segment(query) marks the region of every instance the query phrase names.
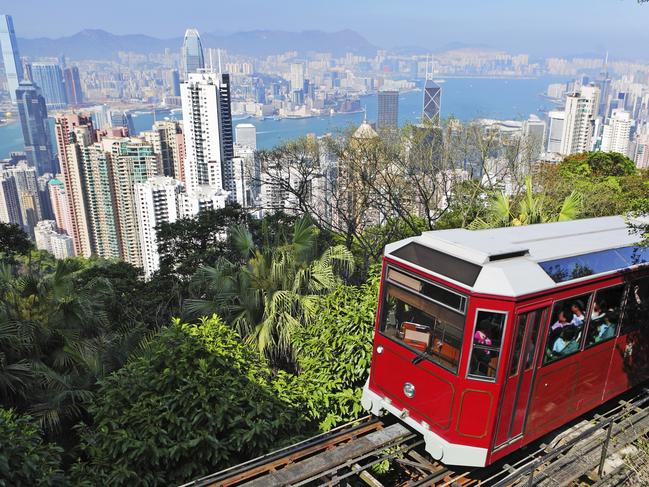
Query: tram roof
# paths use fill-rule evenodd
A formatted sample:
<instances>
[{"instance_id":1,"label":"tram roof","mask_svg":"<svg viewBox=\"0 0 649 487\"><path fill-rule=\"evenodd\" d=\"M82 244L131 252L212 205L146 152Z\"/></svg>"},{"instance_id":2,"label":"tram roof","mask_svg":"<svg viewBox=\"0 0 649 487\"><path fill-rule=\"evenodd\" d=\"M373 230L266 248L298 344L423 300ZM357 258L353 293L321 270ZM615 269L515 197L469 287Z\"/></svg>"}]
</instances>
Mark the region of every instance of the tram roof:
<instances>
[{"instance_id":1,"label":"tram roof","mask_svg":"<svg viewBox=\"0 0 649 487\"><path fill-rule=\"evenodd\" d=\"M633 246L642 240L642 236L629 226L630 221L622 216L612 216L569 221L481 230L456 229L425 232L421 235L387 245L385 251L386 255L440 276L475 292L507 296L519 296L556 287L567 282L572 282L632 266L616 249ZM580 262L592 266L590 274L576 272ZM644 249L639 262L636 255L635 263L649 262L649 250ZM611 257L605 251L614 252L615 264L603 262ZM649 219L642 218L633 223L649 224ZM555 264L564 274L560 275L551 270ZM566 269L572 270L571 274L565 274ZM619 265L614 269L608 269L612 266Z\"/></svg>"}]
</instances>

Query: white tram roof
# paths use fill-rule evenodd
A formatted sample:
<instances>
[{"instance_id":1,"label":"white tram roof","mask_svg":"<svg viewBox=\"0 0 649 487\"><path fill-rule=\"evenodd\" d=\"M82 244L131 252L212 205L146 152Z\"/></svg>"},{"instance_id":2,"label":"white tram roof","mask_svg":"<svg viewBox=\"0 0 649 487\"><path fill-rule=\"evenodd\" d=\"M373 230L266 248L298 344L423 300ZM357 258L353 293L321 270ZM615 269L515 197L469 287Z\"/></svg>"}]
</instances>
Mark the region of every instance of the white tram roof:
<instances>
[{"instance_id":1,"label":"white tram roof","mask_svg":"<svg viewBox=\"0 0 649 487\"><path fill-rule=\"evenodd\" d=\"M556 287L568 282L574 282L595 275L609 273L632 265L620 265L611 270L601 265L601 259L607 259L602 254L588 255L593 253L633 246L642 240L642 236L631 228L629 223L649 224L649 218L632 221L621 216L605 217L483 230L456 229L425 232L421 235L386 245L385 255L418 268L425 272L436 274L474 292L506 296L519 296ZM573 275L565 275L561 278L552 278L540 264L549 265L558 259L574 257L560 262L558 268L566 263L578 265L577 255L592 259L580 262L594 263L593 271L583 277ZM640 263L648 262L649 251L644 250ZM614 257L618 265L625 258L616 251ZM440 264L428 265L437 259Z\"/></svg>"}]
</instances>

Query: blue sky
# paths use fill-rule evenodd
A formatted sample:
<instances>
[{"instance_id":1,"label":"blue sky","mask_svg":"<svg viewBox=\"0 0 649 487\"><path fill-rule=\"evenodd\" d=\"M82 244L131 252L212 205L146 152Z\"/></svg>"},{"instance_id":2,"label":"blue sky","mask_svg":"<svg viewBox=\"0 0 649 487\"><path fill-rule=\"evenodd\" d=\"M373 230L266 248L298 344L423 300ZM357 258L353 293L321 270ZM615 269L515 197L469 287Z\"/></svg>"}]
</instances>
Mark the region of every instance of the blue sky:
<instances>
[{"instance_id":1,"label":"blue sky","mask_svg":"<svg viewBox=\"0 0 649 487\"><path fill-rule=\"evenodd\" d=\"M93 2L74 0L3 0L3 13L13 14L18 37L59 36L71 34L85 28L98 28L121 34L141 33L159 37L179 37L187 26L195 26L202 32L228 32L259 29L293 30L316 29L330 31L348 28L358 31L379 47L414 45L433 50L454 42L483 45L539 55L560 55L601 52L608 48L613 56L649 59L649 3L640 3L636 0L393 0L201 0L132 0L128 2ZM120 3L129 7L118 9Z\"/></svg>"}]
</instances>

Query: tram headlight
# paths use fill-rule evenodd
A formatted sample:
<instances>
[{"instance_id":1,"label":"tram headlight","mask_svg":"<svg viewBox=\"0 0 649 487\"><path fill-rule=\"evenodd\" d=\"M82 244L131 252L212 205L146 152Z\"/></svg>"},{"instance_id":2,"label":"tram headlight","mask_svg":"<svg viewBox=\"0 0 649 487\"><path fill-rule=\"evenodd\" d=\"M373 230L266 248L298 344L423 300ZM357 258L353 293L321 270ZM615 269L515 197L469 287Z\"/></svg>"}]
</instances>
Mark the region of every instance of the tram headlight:
<instances>
[{"instance_id":1,"label":"tram headlight","mask_svg":"<svg viewBox=\"0 0 649 487\"><path fill-rule=\"evenodd\" d=\"M383 346L379 345L380 346L377 346L376 350L377 354L382 354L384 349Z\"/></svg>"},{"instance_id":2,"label":"tram headlight","mask_svg":"<svg viewBox=\"0 0 649 487\"><path fill-rule=\"evenodd\" d=\"M403 387L403 391L406 396L406 397L410 398L414 397L415 393L415 387L412 383L406 382Z\"/></svg>"}]
</instances>

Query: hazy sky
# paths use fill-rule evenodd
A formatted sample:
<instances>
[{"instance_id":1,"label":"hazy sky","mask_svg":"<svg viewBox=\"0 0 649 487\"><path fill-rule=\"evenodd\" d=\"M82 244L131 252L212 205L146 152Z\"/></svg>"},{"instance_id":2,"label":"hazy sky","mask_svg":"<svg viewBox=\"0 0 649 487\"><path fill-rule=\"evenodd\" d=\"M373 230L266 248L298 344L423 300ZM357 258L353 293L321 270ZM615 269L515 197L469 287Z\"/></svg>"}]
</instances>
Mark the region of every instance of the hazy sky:
<instances>
[{"instance_id":1,"label":"hazy sky","mask_svg":"<svg viewBox=\"0 0 649 487\"><path fill-rule=\"evenodd\" d=\"M2 13L12 14L18 37L55 37L72 34L86 28L97 28L120 34L139 33L168 38L181 36L187 26L197 27L201 32L231 32L241 30L270 29L295 31L309 29L332 31L347 28L355 30L380 47L418 46L433 50L454 42L477 44L540 55L592 53L610 49L612 55L649 59L649 2L641 3L637 0L325 0L143 0L90 2L82 0L3 0Z\"/></svg>"}]
</instances>

